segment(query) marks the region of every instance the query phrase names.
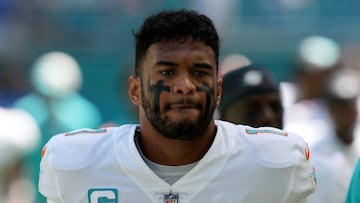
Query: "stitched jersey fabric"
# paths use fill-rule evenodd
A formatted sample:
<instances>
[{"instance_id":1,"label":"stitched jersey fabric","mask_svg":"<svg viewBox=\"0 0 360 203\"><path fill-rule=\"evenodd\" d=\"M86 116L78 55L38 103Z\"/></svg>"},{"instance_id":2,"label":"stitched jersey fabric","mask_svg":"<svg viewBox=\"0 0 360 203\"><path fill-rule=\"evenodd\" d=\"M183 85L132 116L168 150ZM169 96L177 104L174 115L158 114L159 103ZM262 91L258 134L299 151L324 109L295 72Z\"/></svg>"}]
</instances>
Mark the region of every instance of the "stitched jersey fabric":
<instances>
[{"instance_id":1,"label":"stitched jersey fabric","mask_svg":"<svg viewBox=\"0 0 360 203\"><path fill-rule=\"evenodd\" d=\"M51 202L60 203L128 203L140 202L191 203L203 202L212 203L257 203L261 202L274 203L301 203L306 202L307 196L315 190L316 184L314 169L309 157L309 153L307 145L301 137L278 129L266 127L256 128L216 120L217 133L211 147L202 159L187 173L173 184L169 184L157 176L146 164L139 153L134 141L134 136L137 125L124 125L116 127L93 130L94 129L84 129L53 136L44 147L44 151L40 167L39 191Z\"/></svg>"}]
</instances>

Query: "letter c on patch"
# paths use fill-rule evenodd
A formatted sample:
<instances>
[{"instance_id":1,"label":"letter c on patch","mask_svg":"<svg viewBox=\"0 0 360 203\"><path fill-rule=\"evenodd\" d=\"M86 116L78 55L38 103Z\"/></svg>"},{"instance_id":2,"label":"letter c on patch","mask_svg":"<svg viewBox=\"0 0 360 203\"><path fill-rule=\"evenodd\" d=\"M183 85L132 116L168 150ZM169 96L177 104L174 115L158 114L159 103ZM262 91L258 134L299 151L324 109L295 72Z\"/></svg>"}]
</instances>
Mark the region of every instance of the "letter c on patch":
<instances>
[{"instance_id":1,"label":"letter c on patch","mask_svg":"<svg viewBox=\"0 0 360 203\"><path fill-rule=\"evenodd\" d=\"M95 189L89 189L88 192L88 202L91 203L118 203L118 193L117 189L113 188L97 188Z\"/></svg>"}]
</instances>

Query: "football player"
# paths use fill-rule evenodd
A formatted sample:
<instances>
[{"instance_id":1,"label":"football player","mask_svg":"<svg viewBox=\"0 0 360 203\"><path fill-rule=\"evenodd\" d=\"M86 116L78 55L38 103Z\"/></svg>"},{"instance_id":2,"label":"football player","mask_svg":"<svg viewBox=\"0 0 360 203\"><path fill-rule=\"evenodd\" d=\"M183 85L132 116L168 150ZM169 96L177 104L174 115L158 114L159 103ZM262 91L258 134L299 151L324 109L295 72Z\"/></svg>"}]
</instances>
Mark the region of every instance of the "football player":
<instances>
[{"instance_id":1,"label":"football player","mask_svg":"<svg viewBox=\"0 0 360 203\"><path fill-rule=\"evenodd\" d=\"M283 109L280 88L280 84L273 75L262 66L260 65L253 64L242 67L240 67L227 73L223 77L223 83L222 98L218 108L220 117L220 119L232 122L238 124L249 125L255 127L261 127L266 126L275 127L281 129L283 128Z\"/></svg>"},{"instance_id":2,"label":"football player","mask_svg":"<svg viewBox=\"0 0 360 203\"><path fill-rule=\"evenodd\" d=\"M99 129L82 129L57 135L51 138L45 146L41 163L39 189L49 202L86 203L163 202L167 203L212 202L230 202L257 203L262 202L303 203L315 189L314 170L310 160L307 145L301 137L275 128L253 128L214 119L214 112L221 98L222 82L218 77L219 37L212 21L206 16L191 10L171 10L158 13L147 18L135 36L136 45L135 76L130 76L128 92L130 99L139 109L139 124L131 124Z\"/></svg>"}]
</instances>

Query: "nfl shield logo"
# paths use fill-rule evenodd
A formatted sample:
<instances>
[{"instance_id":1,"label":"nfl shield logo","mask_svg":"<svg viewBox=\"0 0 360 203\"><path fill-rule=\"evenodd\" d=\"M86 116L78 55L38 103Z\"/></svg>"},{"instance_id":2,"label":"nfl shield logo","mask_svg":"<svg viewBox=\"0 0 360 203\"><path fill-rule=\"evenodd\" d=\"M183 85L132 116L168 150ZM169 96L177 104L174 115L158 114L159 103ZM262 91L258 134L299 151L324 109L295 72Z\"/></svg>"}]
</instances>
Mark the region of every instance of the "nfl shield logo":
<instances>
[{"instance_id":1,"label":"nfl shield logo","mask_svg":"<svg viewBox=\"0 0 360 203\"><path fill-rule=\"evenodd\" d=\"M178 200L178 194L170 193L169 194L165 194L165 203L179 203Z\"/></svg>"}]
</instances>

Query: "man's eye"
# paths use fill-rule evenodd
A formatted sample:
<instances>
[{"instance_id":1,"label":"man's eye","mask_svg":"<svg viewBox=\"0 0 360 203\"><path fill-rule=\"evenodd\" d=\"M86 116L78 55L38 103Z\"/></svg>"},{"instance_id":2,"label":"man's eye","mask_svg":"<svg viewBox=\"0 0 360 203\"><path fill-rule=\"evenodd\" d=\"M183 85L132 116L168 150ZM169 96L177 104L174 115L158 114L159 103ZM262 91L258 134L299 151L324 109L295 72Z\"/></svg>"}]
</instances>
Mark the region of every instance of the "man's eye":
<instances>
[{"instance_id":1,"label":"man's eye","mask_svg":"<svg viewBox=\"0 0 360 203\"><path fill-rule=\"evenodd\" d=\"M208 75L208 73L204 71L196 71L195 70L194 75L199 76L203 76Z\"/></svg>"},{"instance_id":2,"label":"man's eye","mask_svg":"<svg viewBox=\"0 0 360 203\"><path fill-rule=\"evenodd\" d=\"M176 72L169 70L165 70L167 71L161 71L161 74L166 75L174 75L175 73Z\"/></svg>"}]
</instances>

